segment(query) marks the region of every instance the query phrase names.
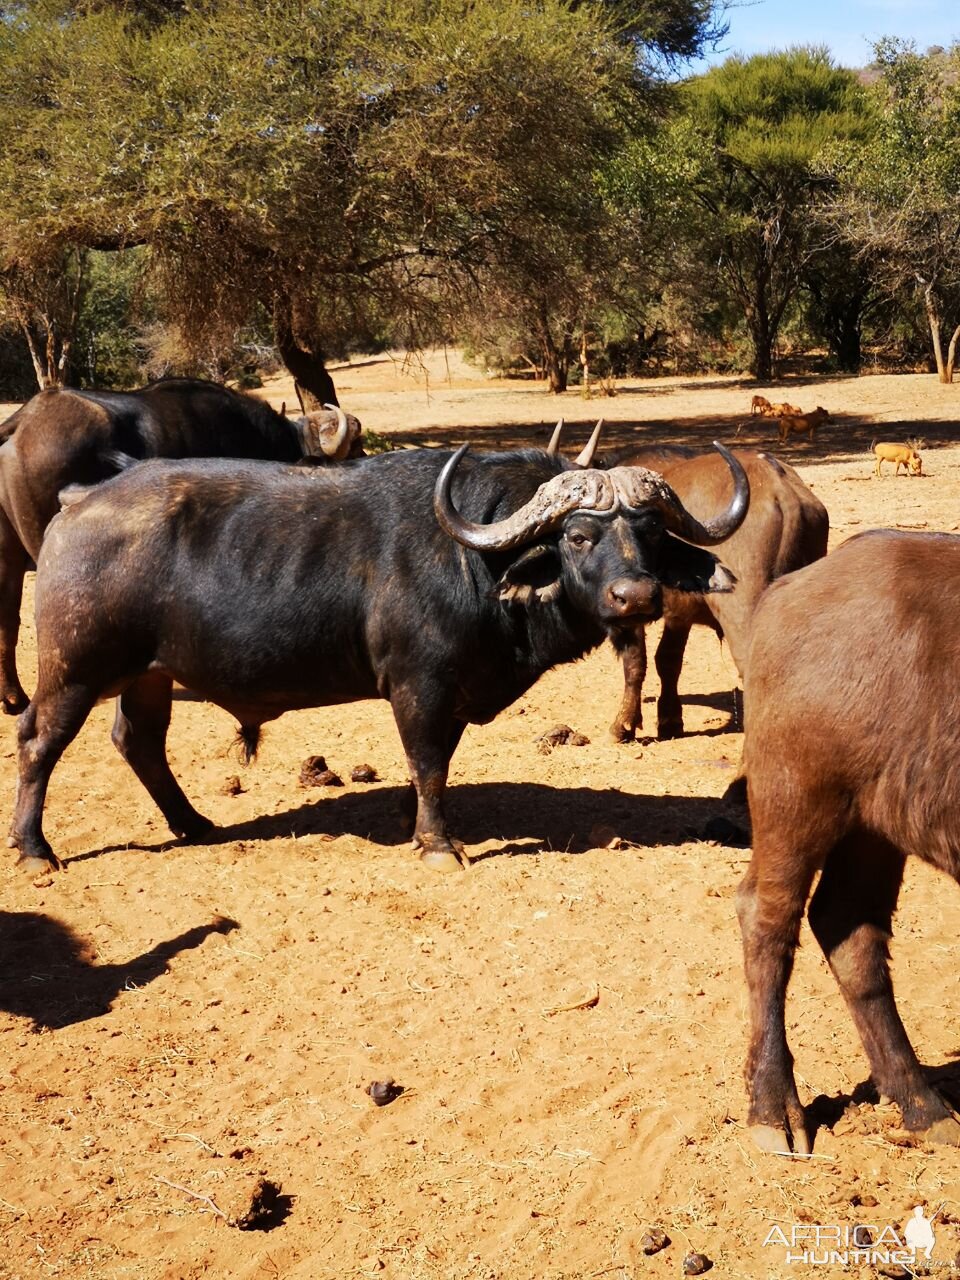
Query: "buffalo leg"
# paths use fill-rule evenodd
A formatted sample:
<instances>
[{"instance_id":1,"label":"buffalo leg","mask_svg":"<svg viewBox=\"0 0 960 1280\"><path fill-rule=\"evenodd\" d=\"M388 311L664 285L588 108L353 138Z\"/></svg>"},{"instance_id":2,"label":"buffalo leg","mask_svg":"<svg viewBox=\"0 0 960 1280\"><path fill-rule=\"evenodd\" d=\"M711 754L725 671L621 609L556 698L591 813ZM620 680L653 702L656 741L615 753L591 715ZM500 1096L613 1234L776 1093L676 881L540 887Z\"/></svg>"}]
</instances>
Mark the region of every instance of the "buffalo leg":
<instances>
[{"instance_id":1,"label":"buffalo leg","mask_svg":"<svg viewBox=\"0 0 960 1280\"><path fill-rule=\"evenodd\" d=\"M465 864L462 847L449 836L443 802L450 760L465 727L444 707L437 705L431 707L421 691L401 688L390 698L418 802L412 842L421 850L421 860L434 870L454 870Z\"/></svg>"},{"instance_id":2,"label":"buffalo leg","mask_svg":"<svg viewBox=\"0 0 960 1280\"><path fill-rule=\"evenodd\" d=\"M19 680L16 664L16 652L20 623L20 613L24 578L30 559L6 515L0 510L0 706L5 714L16 716L28 706L28 698Z\"/></svg>"},{"instance_id":3,"label":"buffalo leg","mask_svg":"<svg viewBox=\"0 0 960 1280\"><path fill-rule=\"evenodd\" d=\"M901 1107L905 1128L923 1132L931 1140L960 1146L960 1127L935 1091L927 1084L896 1007L889 969L888 943L905 863L903 855L886 843L858 832L842 841L829 856L809 910L810 924L848 1005L868 1059L874 1082L881 1094L891 1098Z\"/></svg>"},{"instance_id":4,"label":"buffalo leg","mask_svg":"<svg viewBox=\"0 0 960 1280\"><path fill-rule=\"evenodd\" d=\"M56 696L45 696L39 691L17 723L19 772L15 810L8 844L21 850L18 864L31 871L40 868L57 868L61 865L42 832L42 815L49 778L63 752L79 731L96 701L95 695L86 687L71 686L57 691Z\"/></svg>"},{"instance_id":5,"label":"buffalo leg","mask_svg":"<svg viewBox=\"0 0 960 1280\"><path fill-rule=\"evenodd\" d=\"M171 715L172 697L172 680L162 673L152 672L138 678L118 698L112 737L114 743L161 811L172 832L179 837L196 840L212 828L213 824L193 808L170 770L165 751L166 737Z\"/></svg>"},{"instance_id":6,"label":"buffalo leg","mask_svg":"<svg viewBox=\"0 0 960 1280\"><path fill-rule=\"evenodd\" d=\"M663 633L655 655L655 663L661 682L661 691L658 703L658 739L665 740L683 736L682 708L678 690L685 649L690 632L690 625L672 626L667 622L664 626Z\"/></svg>"},{"instance_id":7,"label":"buffalo leg","mask_svg":"<svg viewBox=\"0 0 960 1280\"><path fill-rule=\"evenodd\" d=\"M621 704L610 730L613 740L623 743L633 742L637 729L642 729L642 694L647 662L644 627L638 627L621 650L624 679L624 690Z\"/></svg>"},{"instance_id":8,"label":"buffalo leg","mask_svg":"<svg viewBox=\"0 0 960 1280\"><path fill-rule=\"evenodd\" d=\"M743 938L744 964L749 996L750 1034L746 1073L749 1102L748 1124L758 1147L768 1152L790 1152L809 1154L809 1142L793 1072L793 1061L785 1035L785 1001L800 925L816 864L786 848L762 847L755 841L753 861L737 892L736 903Z\"/></svg>"}]
</instances>

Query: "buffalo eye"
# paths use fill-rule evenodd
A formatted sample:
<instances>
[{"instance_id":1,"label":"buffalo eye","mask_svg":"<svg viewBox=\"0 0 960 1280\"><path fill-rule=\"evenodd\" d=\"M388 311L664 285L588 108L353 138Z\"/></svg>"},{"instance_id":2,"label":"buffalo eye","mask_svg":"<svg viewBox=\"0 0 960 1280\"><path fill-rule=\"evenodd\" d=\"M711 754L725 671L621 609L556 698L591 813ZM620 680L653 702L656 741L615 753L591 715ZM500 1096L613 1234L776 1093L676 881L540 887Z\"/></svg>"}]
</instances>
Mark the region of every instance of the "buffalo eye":
<instances>
[{"instance_id":1,"label":"buffalo eye","mask_svg":"<svg viewBox=\"0 0 960 1280\"><path fill-rule=\"evenodd\" d=\"M581 548L590 543L590 539L586 535L580 532L571 532L566 535L566 541L576 548Z\"/></svg>"}]
</instances>

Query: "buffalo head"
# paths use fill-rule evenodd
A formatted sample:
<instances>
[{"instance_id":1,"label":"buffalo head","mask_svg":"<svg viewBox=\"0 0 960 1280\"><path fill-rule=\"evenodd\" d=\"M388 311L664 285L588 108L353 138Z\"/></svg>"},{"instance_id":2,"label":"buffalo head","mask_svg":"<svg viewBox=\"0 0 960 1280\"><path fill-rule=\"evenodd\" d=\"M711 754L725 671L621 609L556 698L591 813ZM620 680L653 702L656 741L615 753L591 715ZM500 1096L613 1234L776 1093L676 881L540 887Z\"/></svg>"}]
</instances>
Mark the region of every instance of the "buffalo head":
<instances>
[{"instance_id":1,"label":"buffalo head","mask_svg":"<svg viewBox=\"0 0 960 1280\"><path fill-rule=\"evenodd\" d=\"M337 461L364 456L361 435L361 424L356 417L347 414L337 406L326 404L321 411L313 411L292 421L297 432L303 457L329 461Z\"/></svg>"},{"instance_id":2,"label":"buffalo head","mask_svg":"<svg viewBox=\"0 0 960 1280\"><path fill-rule=\"evenodd\" d=\"M700 549L728 538L745 518L749 499L749 483L740 463L721 445L715 444L734 476L734 494L727 510L705 523L695 519L660 474L631 466L602 471L580 467L562 472L540 485L532 497L510 516L487 525L469 521L454 508L451 495L453 476L468 446L464 446L451 457L438 478L434 498L435 513L442 528L463 545L480 552L497 553L521 550L501 575L495 589L501 600L552 602L564 594L579 612L591 616L610 633L656 618L661 614L663 585L700 592L731 590L735 579L712 555Z\"/></svg>"}]
</instances>

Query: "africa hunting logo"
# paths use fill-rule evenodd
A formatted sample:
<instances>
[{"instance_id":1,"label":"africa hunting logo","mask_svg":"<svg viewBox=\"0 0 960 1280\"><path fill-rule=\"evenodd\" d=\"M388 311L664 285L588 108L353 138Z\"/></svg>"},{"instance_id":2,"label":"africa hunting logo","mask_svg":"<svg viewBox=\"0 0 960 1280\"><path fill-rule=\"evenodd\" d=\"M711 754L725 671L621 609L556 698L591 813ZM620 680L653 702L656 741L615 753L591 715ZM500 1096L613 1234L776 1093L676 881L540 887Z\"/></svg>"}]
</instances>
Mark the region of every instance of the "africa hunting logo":
<instances>
[{"instance_id":1,"label":"africa hunting logo","mask_svg":"<svg viewBox=\"0 0 960 1280\"><path fill-rule=\"evenodd\" d=\"M911 1217L899 1231L893 1226L872 1224L816 1224L796 1223L788 1228L772 1227L763 1242L764 1247L782 1246L786 1251L784 1263L811 1266L899 1265L909 1269L921 1262L936 1266L930 1263L934 1243L933 1218L927 1218L922 1206L916 1206Z\"/></svg>"}]
</instances>

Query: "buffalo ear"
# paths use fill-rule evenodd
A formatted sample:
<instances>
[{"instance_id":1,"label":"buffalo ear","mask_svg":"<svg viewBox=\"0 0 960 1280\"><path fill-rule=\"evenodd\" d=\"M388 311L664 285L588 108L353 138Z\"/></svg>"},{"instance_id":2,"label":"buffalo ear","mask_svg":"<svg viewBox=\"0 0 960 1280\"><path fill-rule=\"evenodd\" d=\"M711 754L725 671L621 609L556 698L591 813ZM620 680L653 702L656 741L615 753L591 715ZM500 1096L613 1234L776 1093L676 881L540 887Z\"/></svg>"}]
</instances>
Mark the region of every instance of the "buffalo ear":
<instances>
[{"instance_id":1,"label":"buffalo ear","mask_svg":"<svg viewBox=\"0 0 960 1280\"><path fill-rule=\"evenodd\" d=\"M716 556L704 549L681 541L668 534L664 545L659 576L663 585L681 591L701 593L732 591L737 581L736 576L720 562Z\"/></svg>"},{"instance_id":2,"label":"buffalo ear","mask_svg":"<svg viewBox=\"0 0 960 1280\"><path fill-rule=\"evenodd\" d=\"M493 594L502 601L508 601L526 605L533 602L548 603L558 598L561 593L561 563L555 547L548 544L537 544L527 550L507 568L493 588Z\"/></svg>"}]
</instances>

